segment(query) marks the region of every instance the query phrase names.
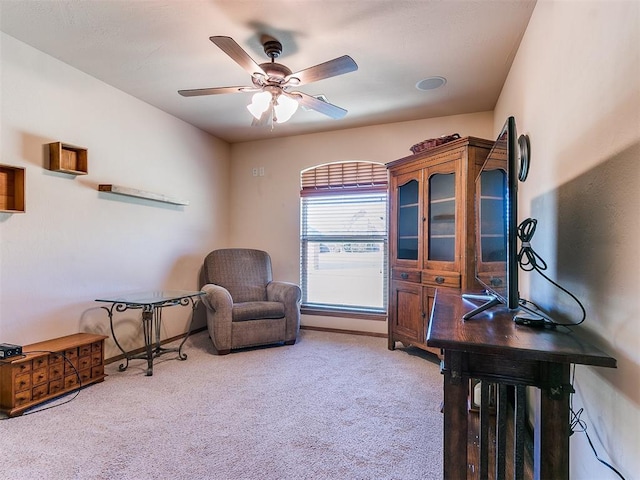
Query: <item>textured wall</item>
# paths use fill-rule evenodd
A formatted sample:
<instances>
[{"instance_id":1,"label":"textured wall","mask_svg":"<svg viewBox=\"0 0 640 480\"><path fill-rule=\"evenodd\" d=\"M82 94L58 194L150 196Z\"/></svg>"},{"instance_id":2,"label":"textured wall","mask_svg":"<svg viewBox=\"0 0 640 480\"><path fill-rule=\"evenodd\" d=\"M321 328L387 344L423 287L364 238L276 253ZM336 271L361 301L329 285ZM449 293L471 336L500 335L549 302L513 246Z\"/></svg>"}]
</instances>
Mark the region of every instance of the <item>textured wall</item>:
<instances>
[{"instance_id":1,"label":"textured wall","mask_svg":"<svg viewBox=\"0 0 640 480\"><path fill-rule=\"evenodd\" d=\"M532 159L530 178L520 187L520 220L530 216L540 220L532 245L549 264L548 274L579 297L587 309L586 323L574 329L618 360L618 369L577 367L574 409L586 408L582 418L588 421L588 430L601 456L612 461L627 478L635 478L639 470L640 389L636 386L640 371L638 346L640 327L637 317L640 307L640 215L640 25L640 4L636 2L538 2L494 113L496 132L508 115L515 115L520 133L530 134ZM579 319L580 311L571 300L534 274L521 273L521 295L539 303L563 320ZM595 460L584 435L571 436L571 479L618 478Z\"/></svg>"},{"instance_id":2,"label":"textured wall","mask_svg":"<svg viewBox=\"0 0 640 480\"><path fill-rule=\"evenodd\" d=\"M0 214L0 341L25 344L81 331L109 333L106 313L93 300L101 296L147 289L197 289L198 275L203 256L214 247L227 245L229 146L197 129L3 34L0 38L2 74L1 163L26 168L26 214ZM77 176L47 171L48 157L46 143L60 141L88 148L89 175ZM184 207L99 193L98 183L111 183L186 199L191 204ZM119 315L118 329L127 348L139 345L139 310ZM188 310L173 308L167 311L163 338L185 332ZM109 339L107 356L117 352Z\"/></svg>"}]
</instances>

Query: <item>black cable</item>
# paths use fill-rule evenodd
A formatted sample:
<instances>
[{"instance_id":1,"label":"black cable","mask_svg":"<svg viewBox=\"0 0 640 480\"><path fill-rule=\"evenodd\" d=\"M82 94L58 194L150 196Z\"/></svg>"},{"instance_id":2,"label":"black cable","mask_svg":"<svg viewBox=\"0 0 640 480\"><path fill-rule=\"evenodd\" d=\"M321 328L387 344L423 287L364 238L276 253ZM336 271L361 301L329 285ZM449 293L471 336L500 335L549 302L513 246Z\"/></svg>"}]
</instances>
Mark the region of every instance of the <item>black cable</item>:
<instances>
[{"instance_id":1,"label":"black cable","mask_svg":"<svg viewBox=\"0 0 640 480\"><path fill-rule=\"evenodd\" d=\"M47 402L52 402L72 393L75 395L62 402L56 403L45 407L27 410L21 416L29 415L41 412L52 408L61 406L74 400L78 396L82 386L81 383L81 378L78 370L69 358L65 354L60 352L30 350L24 354L39 353L45 353L55 355L61 355L64 361L70 365L74 372L78 381L76 388L63 393L62 393L60 397L56 397L49 400ZM4 418L0 418L0 420L8 420L14 417L6 417ZM32 408L36 408L35 404Z\"/></svg>"},{"instance_id":2,"label":"black cable","mask_svg":"<svg viewBox=\"0 0 640 480\"><path fill-rule=\"evenodd\" d=\"M527 218L517 227L517 235L521 242L521 247L517 256L517 263L523 271L535 271L549 282L572 298L580 308L582 313L581 319L577 322L573 323L559 323L547 317L554 325L561 326L576 326L582 324L586 318L586 310L582 304L576 296L543 273L548 267L546 263L535 251L531 246L531 241L536 231L537 220L532 218Z\"/></svg>"},{"instance_id":3,"label":"black cable","mask_svg":"<svg viewBox=\"0 0 640 480\"><path fill-rule=\"evenodd\" d=\"M570 436L576 433L584 433L593 452L597 460L615 473L623 480L625 480L625 478L617 469L607 462L599 457L599 456L587 431L587 425L585 421L580 418L585 408L581 408L576 412L573 410L573 394L570 394L570 416L571 414L570 423ZM574 363L571 383L572 387L571 391L575 391L573 387L575 376L575 365Z\"/></svg>"}]
</instances>

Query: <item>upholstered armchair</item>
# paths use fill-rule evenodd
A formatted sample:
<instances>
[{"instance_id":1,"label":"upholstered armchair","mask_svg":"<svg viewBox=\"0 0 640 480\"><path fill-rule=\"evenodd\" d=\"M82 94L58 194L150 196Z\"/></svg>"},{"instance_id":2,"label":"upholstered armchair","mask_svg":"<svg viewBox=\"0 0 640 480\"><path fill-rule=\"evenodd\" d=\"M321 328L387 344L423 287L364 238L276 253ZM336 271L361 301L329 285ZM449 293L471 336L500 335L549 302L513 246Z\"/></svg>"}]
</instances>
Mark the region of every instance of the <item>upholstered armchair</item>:
<instances>
[{"instance_id":1,"label":"upholstered armchair","mask_svg":"<svg viewBox=\"0 0 640 480\"><path fill-rule=\"evenodd\" d=\"M228 354L230 350L246 347L283 343L287 345L295 344L299 330L301 293L300 287L292 283L272 281L271 259L267 252L253 249L232 248L212 251L204 260L203 272L205 284L202 289L206 294L202 297L207 313L207 327L215 348L220 355Z\"/></svg>"}]
</instances>

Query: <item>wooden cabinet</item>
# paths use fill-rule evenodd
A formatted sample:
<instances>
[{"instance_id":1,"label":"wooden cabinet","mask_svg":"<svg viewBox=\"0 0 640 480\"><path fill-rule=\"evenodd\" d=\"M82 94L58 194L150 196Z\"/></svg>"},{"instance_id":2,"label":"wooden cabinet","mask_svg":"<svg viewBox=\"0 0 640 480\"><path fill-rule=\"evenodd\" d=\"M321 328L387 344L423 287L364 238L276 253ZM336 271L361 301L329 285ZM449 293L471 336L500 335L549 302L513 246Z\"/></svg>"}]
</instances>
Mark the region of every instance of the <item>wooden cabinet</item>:
<instances>
[{"instance_id":1,"label":"wooden cabinet","mask_svg":"<svg viewBox=\"0 0 640 480\"><path fill-rule=\"evenodd\" d=\"M10 416L20 415L30 408L77 388L103 381L105 377L103 348L105 336L86 333L79 333L22 347L24 355L0 361L0 410Z\"/></svg>"},{"instance_id":2,"label":"wooden cabinet","mask_svg":"<svg viewBox=\"0 0 640 480\"><path fill-rule=\"evenodd\" d=\"M390 286L388 347L394 349L397 341L439 354L439 349L427 348L426 335L436 289L477 289L475 278L475 178L493 145L493 141L470 137L466 137L386 164L390 174L389 235Z\"/></svg>"}]
</instances>

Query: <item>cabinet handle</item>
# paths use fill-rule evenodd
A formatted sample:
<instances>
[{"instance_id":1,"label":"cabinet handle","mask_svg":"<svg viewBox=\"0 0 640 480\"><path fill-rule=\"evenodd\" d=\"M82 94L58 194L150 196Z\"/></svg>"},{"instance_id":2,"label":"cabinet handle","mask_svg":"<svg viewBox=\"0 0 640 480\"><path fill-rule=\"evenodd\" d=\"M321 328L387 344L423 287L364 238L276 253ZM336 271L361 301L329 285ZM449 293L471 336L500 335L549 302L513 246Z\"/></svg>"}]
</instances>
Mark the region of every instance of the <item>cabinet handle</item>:
<instances>
[{"instance_id":1,"label":"cabinet handle","mask_svg":"<svg viewBox=\"0 0 640 480\"><path fill-rule=\"evenodd\" d=\"M403 280L404 280L408 279L409 275L407 273L403 272L404 273L400 273L402 274L400 275Z\"/></svg>"},{"instance_id":2,"label":"cabinet handle","mask_svg":"<svg viewBox=\"0 0 640 480\"><path fill-rule=\"evenodd\" d=\"M435 278L435 282L438 284L443 284L445 282L445 278L441 276L439 276Z\"/></svg>"}]
</instances>

